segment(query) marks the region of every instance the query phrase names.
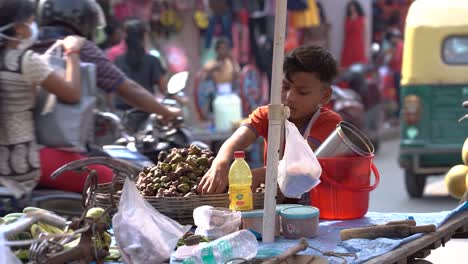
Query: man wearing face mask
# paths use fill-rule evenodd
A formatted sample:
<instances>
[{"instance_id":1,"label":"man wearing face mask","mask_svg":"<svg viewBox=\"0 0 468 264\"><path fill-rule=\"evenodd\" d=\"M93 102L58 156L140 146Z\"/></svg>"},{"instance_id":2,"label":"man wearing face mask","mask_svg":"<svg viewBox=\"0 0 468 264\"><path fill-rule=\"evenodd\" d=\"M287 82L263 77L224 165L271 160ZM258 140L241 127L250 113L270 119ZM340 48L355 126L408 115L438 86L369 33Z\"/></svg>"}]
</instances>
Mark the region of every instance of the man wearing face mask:
<instances>
[{"instance_id":1,"label":"man wearing face mask","mask_svg":"<svg viewBox=\"0 0 468 264\"><path fill-rule=\"evenodd\" d=\"M88 39L84 44L79 55L81 61L95 64L97 73L97 87L108 93L115 93L127 103L148 113L156 113L162 116L166 121L173 120L182 113L179 109L167 107L159 103L151 93L135 82L131 80L109 60L103 52L91 41L96 30L100 26L104 26L105 19L99 6L94 0L38 0L36 8L36 16L40 29L40 41L34 48L39 52L43 52L49 48L58 39L71 35L78 35ZM41 152L41 158L47 159L47 167L43 165L41 184L46 187L64 190L80 192L82 190L84 181L77 180L77 175L66 175L54 181L48 177L54 170L71 161L68 159L48 159L52 155L51 151L59 157L65 156L57 154L58 150L48 148ZM70 179L74 179L77 183L70 183Z\"/></svg>"},{"instance_id":2,"label":"man wearing face mask","mask_svg":"<svg viewBox=\"0 0 468 264\"><path fill-rule=\"evenodd\" d=\"M17 198L29 193L36 185L39 179L42 165L39 160L39 151L34 132L34 120L32 110L34 106L37 86L39 85L62 101L69 103L79 102L81 95L79 60L79 53L85 39L74 36L70 36L61 41L65 52L65 58L67 70L64 77L53 70L45 58L29 49L37 38L38 32L34 15L35 9L30 0L0 0L0 194L13 195ZM0 206L0 211L6 208Z\"/></svg>"}]
</instances>

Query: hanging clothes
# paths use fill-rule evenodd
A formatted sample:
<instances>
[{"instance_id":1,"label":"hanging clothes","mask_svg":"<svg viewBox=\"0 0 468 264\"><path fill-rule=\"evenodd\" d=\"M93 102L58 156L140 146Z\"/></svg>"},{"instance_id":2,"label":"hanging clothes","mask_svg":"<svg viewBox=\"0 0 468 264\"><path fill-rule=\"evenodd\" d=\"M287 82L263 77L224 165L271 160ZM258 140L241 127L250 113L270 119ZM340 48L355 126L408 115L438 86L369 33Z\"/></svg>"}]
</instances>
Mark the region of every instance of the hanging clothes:
<instances>
[{"instance_id":1,"label":"hanging clothes","mask_svg":"<svg viewBox=\"0 0 468 264\"><path fill-rule=\"evenodd\" d=\"M232 27L233 20L232 13L231 1L223 0L210 0L209 3L210 10L212 11L212 15L209 19L209 23L207 28L205 32L205 48L207 49L211 48L213 36L214 36L216 27L219 24L221 27L223 36L228 39L231 47L233 46Z\"/></svg>"},{"instance_id":2,"label":"hanging clothes","mask_svg":"<svg viewBox=\"0 0 468 264\"><path fill-rule=\"evenodd\" d=\"M353 64L360 63L367 63L367 57L365 53L365 16L360 16L353 19L351 18L347 18L345 24L345 33L342 51L341 60L341 67L347 68Z\"/></svg>"},{"instance_id":3,"label":"hanging clothes","mask_svg":"<svg viewBox=\"0 0 468 264\"><path fill-rule=\"evenodd\" d=\"M318 8L316 2L316 0L307 0L308 5L307 9L306 9L302 11L290 11L291 19L292 26L296 28L306 28L315 27L320 25L320 16Z\"/></svg>"}]
</instances>

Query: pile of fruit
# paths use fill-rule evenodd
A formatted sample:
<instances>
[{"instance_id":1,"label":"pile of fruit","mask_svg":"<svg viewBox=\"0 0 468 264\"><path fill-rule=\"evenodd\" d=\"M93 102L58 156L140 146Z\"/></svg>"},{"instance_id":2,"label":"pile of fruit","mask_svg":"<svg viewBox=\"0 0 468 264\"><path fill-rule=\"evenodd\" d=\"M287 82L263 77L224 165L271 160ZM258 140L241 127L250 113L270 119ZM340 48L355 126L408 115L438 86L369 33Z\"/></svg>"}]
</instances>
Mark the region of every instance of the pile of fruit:
<instances>
[{"instance_id":1,"label":"pile of fruit","mask_svg":"<svg viewBox=\"0 0 468 264\"><path fill-rule=\"evenodd\" d=\"M461 157L464 164L456 165L450 169L447 173L445 177L445 184L450 195L457 199L466 199L468 196L468 137L464 144L462 149L462 153Z\"/></svg>"},{"instance_id":2,"label":"pile of fruit","mask_svg":"<svg viewBox=\"0 0 468 264\"><path fill-rule=\"evenodd\" d=\"M140 173L136 184L138 189L143 196L170 197L185 197L197 194L197 188L199 183L204 175L210 167L214 159L213 152L209 150L203 150L192 144L189 148L172 149L170 153L163 151L158 154L158 164L152 167L147 167Z\"/></svg>"}]
</instances>

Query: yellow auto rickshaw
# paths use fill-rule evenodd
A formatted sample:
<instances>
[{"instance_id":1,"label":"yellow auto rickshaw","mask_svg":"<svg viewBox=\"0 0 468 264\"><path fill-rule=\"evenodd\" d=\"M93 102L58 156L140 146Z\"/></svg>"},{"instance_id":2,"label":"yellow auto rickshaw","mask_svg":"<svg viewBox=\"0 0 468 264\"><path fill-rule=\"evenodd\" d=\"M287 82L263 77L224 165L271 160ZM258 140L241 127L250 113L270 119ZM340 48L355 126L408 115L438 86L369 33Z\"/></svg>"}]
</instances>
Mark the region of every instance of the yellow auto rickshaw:
<instances>
[{"instance_id":1,"label":"yellow auto rickshaw","mask_svg":"<svg viewBox=\"0 0 468 264\"><path fill-rule=\"evenodd\" d=\"M402 89L400 98L402 105L400 121L401 136L399 162L401 167L405 170L405 180L408 193L412 197L422 197L427 176L445 174L454 164L462 164L460 153L464 141L468 133L468 122L459 123L457 119L465 114L461 105L463 101L468 100L468 0L415 0L409 10L406 22L401 85Z\"/></svg>"}]
</instances>

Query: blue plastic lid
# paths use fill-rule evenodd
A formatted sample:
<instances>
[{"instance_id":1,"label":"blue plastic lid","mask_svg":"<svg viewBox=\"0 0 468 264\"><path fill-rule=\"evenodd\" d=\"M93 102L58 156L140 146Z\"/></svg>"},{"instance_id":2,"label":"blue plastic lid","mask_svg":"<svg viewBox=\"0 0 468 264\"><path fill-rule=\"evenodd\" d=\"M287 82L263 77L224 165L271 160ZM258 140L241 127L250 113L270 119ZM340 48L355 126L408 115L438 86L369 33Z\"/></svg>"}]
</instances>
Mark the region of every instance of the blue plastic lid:
<instances>
[{"instance_id":1,"label":"blue plastic lid","mask_svg":"<svg viewBox=\"0 0 468 264\"><path fill-rule=\"evenodd\" d=\"M318 217L319 215L319 209L311 206L298 206L296 207L292 207L286 208L281 211L281 215L283 218L290 219L305 219L309 218Z\"/></svg>"},{"instance_id":2,"label":"blue plastic lid","mask_svg":"<svg viewBox=\"0 0 468 264\"><path fill-rule=\"evenodd\" d=\"M276 213L279 214L280 214L283 209L293 207L298 207L303 205L295 204L277 204L276 207Z\"/></svg>"},{"instance_id":3,"label":"blue plastic lid","mask_svg":"<svg viewBox=\"0 0 468 264\"><path fill-rule=\"evenodd\" d=\"M263 217L264 213L265 212L261 209L257 210L245 211L242 212L242 217L245 218L256 218Z\"/></svg>"}]
</instances>

